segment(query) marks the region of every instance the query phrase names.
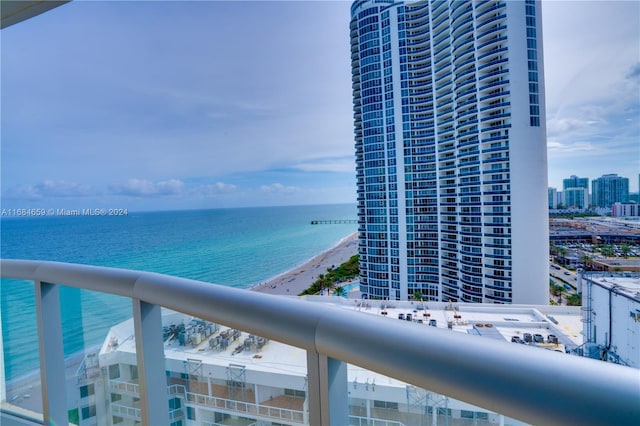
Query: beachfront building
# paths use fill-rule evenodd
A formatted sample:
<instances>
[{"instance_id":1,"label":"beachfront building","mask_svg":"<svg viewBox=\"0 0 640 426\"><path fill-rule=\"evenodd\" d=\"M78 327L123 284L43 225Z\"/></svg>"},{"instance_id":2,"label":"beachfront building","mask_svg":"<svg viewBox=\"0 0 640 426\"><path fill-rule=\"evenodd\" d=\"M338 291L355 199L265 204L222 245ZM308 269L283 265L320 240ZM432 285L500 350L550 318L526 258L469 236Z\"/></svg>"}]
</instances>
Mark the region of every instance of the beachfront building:
<instances>
[{"instance_id":1,"label":"beachfront building","mask_svg":"<svg viewBox=\"0 0 640 426\"><path fill-rule=\"evenodd\" d=\"M199 425L309 425L308 410L310 402L308 398L307 359L304 350L164 309L163 315L167 397L172 425L194 426ZM495 342L496 350L506 344L529 346L533 354L545 349L560 352L571 358L582 342L580 312L578 307L543 306L539 308L437 303L424 304L401 302L391 305L357 302L336 297L307 297L308 301L362 312L364 320L369 315L384 316L386 320L398 322L400 317L404 326L414 328L416 337L437 330L477 335ZM383 424L394 426L426 424L489 425L519 425L523 423L486 410L353 365L347 365L349 425ZM134 425L142 419L138 403L140 388L138 381L133 321L128 320L111 328L99 351L86 358L74 380L77 396L70 411L75 412L80 426L111 425Z\"/></svg>"},{"instance_id":2,"label":"beachfront building","mask_svg":"<svg viewBox=\"0 0 640 426\"><path fill-rule=\"evenodd\" d=\"M629 178L620 177L615 174L606 174L592 181L592 204L598 207L609 208L616 202L624 203L628 203L629 199Z\"/></svg>"},{"instance_id":3,"label":"beachfront building","mask_svg":"<svg viewBox=\"0 0 640 426\"><path fill-rule=\"evenodd\" d=\"M548 210L544 202L547 185L546 139L540 2L534 1L407 1L359 0L352 3L350 28L354 111L361 293L372 299L406 300L416 296L427 300L502 303L548 303Z\"/></svg>"}]
</instances>

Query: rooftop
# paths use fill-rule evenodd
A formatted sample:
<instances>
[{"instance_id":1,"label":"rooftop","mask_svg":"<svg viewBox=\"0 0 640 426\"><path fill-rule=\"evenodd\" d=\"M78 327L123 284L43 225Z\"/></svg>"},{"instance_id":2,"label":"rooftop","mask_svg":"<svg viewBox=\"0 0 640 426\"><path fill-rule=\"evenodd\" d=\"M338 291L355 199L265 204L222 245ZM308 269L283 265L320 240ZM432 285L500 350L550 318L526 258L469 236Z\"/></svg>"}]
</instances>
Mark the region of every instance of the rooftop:
<instances>
[{"instance_id":1,"label":"rooftop","mask_svg":"<svg viewBox=\"0 0 640 426\"><path fill-rule=\"evenodd\" d=\"M563 352L569 352L582 344L580 307L550 306L452 304L437 302L394 302L350 300L335 297L307 296L304 300L335 306L367 315L384 316L390 321L402 321L408 327L414 327L416 339L433 327L478 336L498 342L512 342L512 338L517 337L532 350L547 349ZM196 319L191 316L163 309L163 325L165 329L165 357L169 360L185 363L196 360L211 367L213 371L220 369L220 375L231 364L240 364L252 372L302 378L307 375L306 355L305 350L277 342L259 338L250 334ZM101 358L117 352L131 357L131 364L135 363L135 345L133 321L130 319L111 328L100 350ZM391 386L405 387L406 383L349 364L349 382L376 383ZM525 342L526 335L533 336L539 335L544 340ZM549 335L557 337L557 342L549 339ZM182 337L178 330L183 330Z\"/></svg>"},{"instance_id":2,"label":"rooftop","mask_svg":"<svg viewBox=\"0 0 640 426\"><path fill-rule=\"evenodd\" d=\"M584 273L582 277L604 288L611 289L615 289L616 293L623 295L631 299L637 300L640 304L640 274L626 273L621 274L599 273Z\"/></svg>"}]
</instances>

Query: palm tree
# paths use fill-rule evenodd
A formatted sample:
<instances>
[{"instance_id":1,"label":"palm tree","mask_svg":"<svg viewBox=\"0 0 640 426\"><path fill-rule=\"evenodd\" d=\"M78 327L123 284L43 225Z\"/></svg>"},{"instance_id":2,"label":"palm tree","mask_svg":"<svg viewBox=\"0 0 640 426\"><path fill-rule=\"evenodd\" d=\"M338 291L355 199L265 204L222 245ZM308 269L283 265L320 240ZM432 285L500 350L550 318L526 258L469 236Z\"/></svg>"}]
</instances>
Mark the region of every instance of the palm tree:
<instances>
[{"instance_id":1,"label":"palm tree","mask_svg":"<svg viewBox=\"0 0 640 426\"><path fill-rule=\"evenodd\" d=\"M558 297L558 303L561 304L562 302L562 294L567 291L566 290L563 285L556 285L554 281L550 280L550 291L552 295Z\"/></svg>"},{"instance_id":2,"label":"palm tree","mask_svg":"<svg viewBox=\"0 0 640 426\"><path fill-rule=\"evenodd\" d=\"M627 244L623 244L620 246L620 250L622 251L623 256L625 259L628 258L629 254L630 254L631 250L630 246Z\"/></svg>"},{"instance_id":3,"label":"palm tree","mask_svg":"<svg viewBox=\"0 0 640 426\"><path fill-rule=\"evenodd\" d=\"M558 300L558 304L562 305L562 302L563 294L566 293L566 288L563 286L558 286L557 291Z\"/></svg>"},{"instance_id":4,"label":"palm tree","mask_svg":"<svg viewBox=\"0 0 640 426\"><path fill-rule=\"evenodd\" d=\"M339 286L334 289L334 294L337 296L341 297L345 297L346 295L346 291L344 287L343 286Z\"/></svg>"},{"instance_id":5,"label":"palm tree","mask_svg":"<svg viewBox=\"0 0 640 426\"><path fill-rule=\"evenodd\" d=\"M565 258L568 253L568 251L565 247L561 246L560 245L557 249L557 252L556 259L560 259L560 263L564 265L566 261L566 259Z\"/></svg>"},{"instance_id":6,"label":"palm tree","mask_svg":"<svg viewBox=\"0 0 640 426\"><path fill-rule=\"evenodd\" d=\"M566 299L568 307L569 306L581 306L581 295L577 294L569 294Z\"/></svg>"},{"instance_id":7,"label":"palm tree","mask_svg":"<svg viewBox=\"0 0 640 426\"><path fill-rule=\"evenodd\" d=\"M615 253L613 247L610 245L604 245L600 250L602 255L606 257L613 257Z\"/></svg>"},{"instance_id":8,"label":"palm tree","mask_svg":"<svg viewBox=\"0 0 640 426\"><path fill-rule=\"evenodd\" d=\"M323 290L328 290L331 284L330 281L327 276L323 274L319 274L317 279L314 283L318 293L325 291Z\"/></svg>"},{"instance_id":9,"label":"palm tree","mask_svg":"<svg viewBox=\"0 0 640 426\"><path fill-rule=\"evenodd\" d=\"M322 291L326 290L327 292L333 287L334 283L334 282L331 277L332 276L321 274L320 273L318 280L320 288Z\"/></svg>"}]
</instances>

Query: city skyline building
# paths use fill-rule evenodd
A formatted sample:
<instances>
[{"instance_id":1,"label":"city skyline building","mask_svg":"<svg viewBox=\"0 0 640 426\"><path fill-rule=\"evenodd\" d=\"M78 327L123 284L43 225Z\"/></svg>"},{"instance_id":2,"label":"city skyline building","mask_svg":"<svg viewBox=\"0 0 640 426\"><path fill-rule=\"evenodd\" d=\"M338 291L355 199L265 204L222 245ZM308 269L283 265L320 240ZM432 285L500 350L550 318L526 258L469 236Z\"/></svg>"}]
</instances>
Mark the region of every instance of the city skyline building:
<instances>
[{"instance_id":1,"label":"city skyline building","mask_svg":"<svg viewBox=\"0 0 640 426\"><path fill-rule=\"evenodd\" d=\"M624 203L616 202L611 205L611 213L612 217L636 217L640 216L640 205L636 202Z\"/></svg>"},{"instance_id":2,"label":"city skyline building","mask_svg":"<svg viewBox=\"0 0 640 426\"><path fill-rule=\"evenodd\" d=\"M558 204L558 196L557 189L555 188L550 188L552 187L548 188L548 205L549 209L556 209Z\"/></svg>"},{"instance_id":3,"label":"city skyline building","mask_svg":"<svg viewBox=\"0 0 640 426\"><path fill-rule=\"evenodd\" d=\"M362 294L370 298L405 300L419 294L424 300L548 304L548 209L544 202L547 186L547 163L540 3L533 0L464 2L442 1L399 2L380 0L358 0L352 4L350 21L359 232L360 284Z\"/></svg>"},{"instance_id":4,"label":"city skyline building","mask_svg":"<svg viewBox=\"0 0 640 426\"><path fill-rule=\"evenodd\" d=\"M626 203L629 201L629 179L627 178L617 176L617 174L606 174L592 181L591 189L592 199L592 204L598 207L608 208L612 206L615 202Z\"/></svg>"},{"instance_id":5,"label":"city skyline building","mask_svg":"<svg viewBox=\"0 0 640 426\"><path fill-rule=\"evenodd\" d=\"M575 208L584 209L589 207L589 178L583 178L573 175L571 177L563 180L562 203L565 208Z\"/></svg>"}]
</instances>

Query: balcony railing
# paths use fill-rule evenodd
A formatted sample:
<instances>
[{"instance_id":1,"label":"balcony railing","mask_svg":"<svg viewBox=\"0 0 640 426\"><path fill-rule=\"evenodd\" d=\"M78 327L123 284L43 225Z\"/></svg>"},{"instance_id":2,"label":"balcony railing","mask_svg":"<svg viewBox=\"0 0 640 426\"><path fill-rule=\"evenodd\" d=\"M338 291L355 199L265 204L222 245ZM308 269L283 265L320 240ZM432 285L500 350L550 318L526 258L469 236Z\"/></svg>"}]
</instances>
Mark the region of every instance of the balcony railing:
<instances>
[{"instance_id":1,"label":"balcony railing","mask_svg":"<svg viewBox=\"0 0 640 426\"><path fill-rule=\"evenodd\" d=\"M192 404L218 409L235 414L240 414L272 420L299 423L304 423L305 419L304 413L300 411L280 408L234 400L216 397L190 392L185 392L186 400Z\"/></svg>"},{"instance_id":2,"label":"balcony railing","mask_svg":"<svg viewBox=\"0 0 640 426\"><path fill-rule=\"evenodd\" d=\"M124 381L116 380L109 380L110 390L129 395L139 397L139 385L136 383L132 383Z\"/></svg>"},{"instance_id":3,"label":"balcony railing","mask_svg":"<svg viewBox=\"0 0 640 426\"><path fill-rule=\"evenodd\" d=\"M315 425L348 424L347 362L423 388L533 424L637 424L640 419L640 370L550 351L535 350L506 342L502 344L473 336L432 328L416 337L416 324L393 321L331 306L146 272L42 261L0 260L1 277L33 281L35 288L44 420L48 424L67 424L66 392L54 392L65 385L63 348L59 291L62 285L127 297L132 300L138 376L139 411L126 413L152 425L169 424L171 416L168 409L160 307L164 307L271 339L306 350L309 406L308 423Z\"/></svg>"}]
</instances>

